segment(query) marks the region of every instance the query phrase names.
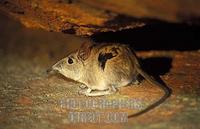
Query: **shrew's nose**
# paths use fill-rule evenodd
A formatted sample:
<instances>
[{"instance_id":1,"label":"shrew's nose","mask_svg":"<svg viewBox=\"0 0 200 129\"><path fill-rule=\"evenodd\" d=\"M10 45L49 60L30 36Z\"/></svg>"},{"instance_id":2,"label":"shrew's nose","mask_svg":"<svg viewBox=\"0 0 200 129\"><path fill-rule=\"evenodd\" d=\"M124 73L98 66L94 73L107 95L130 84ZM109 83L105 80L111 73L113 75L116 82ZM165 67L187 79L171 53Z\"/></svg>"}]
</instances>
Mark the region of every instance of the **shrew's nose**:
<instances>
[{"instance_id":1,"label":"shrew's nose","mask_svg":"<svg viewBox=\"0 0 200 129\"><path fill-rule=\"evenodd\" d=\"M46 71L47 74L51 73L53 70L52 68L48 68Z\"/></svg>"}]
</instances>

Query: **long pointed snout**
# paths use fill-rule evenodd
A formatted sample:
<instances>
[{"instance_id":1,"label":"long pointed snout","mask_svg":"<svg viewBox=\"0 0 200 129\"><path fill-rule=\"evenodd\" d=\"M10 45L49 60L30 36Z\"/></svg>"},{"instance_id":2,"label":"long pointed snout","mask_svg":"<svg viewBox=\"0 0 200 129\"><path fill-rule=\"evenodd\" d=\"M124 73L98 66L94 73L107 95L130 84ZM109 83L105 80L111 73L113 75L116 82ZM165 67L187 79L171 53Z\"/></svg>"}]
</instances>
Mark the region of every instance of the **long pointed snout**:
<instances>
[{"instance_id":1,"label":"long pointed snout","mask_svg":"<svg viewBox=\"0 0 200 129\"><path fill-rule=\"evenodd\" d=\"M58 71L55 66L53 66L51 67L46 70L47 75L48 74L53 74L58 72Z\"/></svg>"},{"instance_id":2,"label":"long pointed snout","mask_svg":"<svg viewBox=\"0 0 200 129\"><path fill-rule=\"evenodd\" d=\"M47 75L48 74L58 73L62 66L61 66L63 61L61 60L59 61L51 67L47 69L46 73L47 71Z\"/></svg>"},{"instance_id":3,"label":"long pointed snout","mask_svg":"<svg viewBox=\"0 0 200 129\"><path fill-rule=\"evenodd\" d=\"M52 66L50 69L49 67L46 71L47 74L49 74L53 71Z\"/></svg>"}]
</instances>

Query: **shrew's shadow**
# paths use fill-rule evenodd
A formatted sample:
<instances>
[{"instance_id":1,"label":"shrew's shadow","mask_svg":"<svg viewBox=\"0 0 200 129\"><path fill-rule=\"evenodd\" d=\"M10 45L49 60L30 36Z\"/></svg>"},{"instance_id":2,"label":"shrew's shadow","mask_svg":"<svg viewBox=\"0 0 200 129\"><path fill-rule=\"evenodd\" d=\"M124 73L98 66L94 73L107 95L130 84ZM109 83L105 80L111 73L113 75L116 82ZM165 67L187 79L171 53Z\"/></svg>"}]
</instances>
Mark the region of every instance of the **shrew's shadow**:
<instances>
[{"instance_id":1,"label":"shrew's shadow","mask_svg":"<svg viewBox=\"0 0 200 129\"><path fill-rule=\"evenodd\" d=\"M172 66L172 58L168 57L152 57L150 58L140 59L142 69L147 73L152 76L158 81L163 84L165 84L160 77L162 75L164 75L169 72ZM142 80L143 78L141 77L140 79Z\"/></svg>"},{"instance_id":2,"label":"shrew's shadow","mask_svg":"<svg viewBox=\"0 0 200 129\"><path fill-rule=\"evenodd\" d=\"M172 58L168 57L152 57L150 58L140 59L142 67L146 72L152 75L157 76L166 74L171 69L172 65L171 66L172 60Z\"/></svg>"},{"instance_id":3,"label":"shrew's shadow","mask_svg":"<svg viewBox=\"0 0 200 129\"><path fill-rule=\"evenodd\" d=\"M151 24L146 25L146 26L133 29L129 29L115 32L108 32L98 33L91 36L92 39L96 42L106 42L123 43L128 44L136 50L176 50L180 51L191 50L196 50L200 49L200 25L176 24L163 22L159 21L161 22L155 22Z\"/></svg>"}]
</instances>

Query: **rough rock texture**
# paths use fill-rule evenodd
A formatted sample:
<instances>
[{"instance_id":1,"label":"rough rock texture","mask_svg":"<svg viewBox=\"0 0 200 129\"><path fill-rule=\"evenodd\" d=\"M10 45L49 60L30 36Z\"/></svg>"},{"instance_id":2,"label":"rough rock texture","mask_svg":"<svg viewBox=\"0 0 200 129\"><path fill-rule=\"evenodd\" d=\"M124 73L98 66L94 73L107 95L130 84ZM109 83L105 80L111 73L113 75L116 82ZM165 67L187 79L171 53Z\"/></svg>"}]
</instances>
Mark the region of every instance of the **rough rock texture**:
<instances>
[{"instance_id":1,"label":"rough rock texture","mask_svg":"<svg viewBox=\"0 0 200 129\"><path fill-rule=\"evenodd\" d=\"M58 75L50 76L46 76L46 69L73 49L79 48L82 39L65 34L57 33L52 33L38 30L36 31L26 29L11 21L4 17L2 17L0 21L0 100L0 129L11 129L15 128L20 129L64 129L87 128L91 129L95 128L124 129L130 128L139 129L153 129L158 128L169 129L180 129L187 128L196 129L200 128L200 122L199 124L200 114L200 52L197 50L177 51L173 50L169 51L164 50L160 51L156 50L146 51L141 51L137 52L138 56L144 60L142 60L145 70L156 76L160 75L163 80L173 91L171 97L157 108L136 118L130 119L128 123L109 123L90 123L78 124L70 123L68 117L69 109L63 107L61 101L71 97L89 99L87 97L78 95L77 91L80 84L69 80ZM105 97L98 97L106 100L126 98L134 98L145 107L152 103L160 97L163 93L156 87L151 85L144 80L139 86L129 86L121 88L117 94ZM109 112L108 111L116 112L123 111L130 113L136 112L139 110L121 109L109 109L101 110L93 108L95 109L86 110L90 112L95 111ZM195 40L193 42L191 38L187 38L186 42L192 45L196 41L198 41L199 34L193 32ZM144 34L138 33L150 41L151 38ZM179 40L172 38L172 44L176 44ZM85 111L80 108L73 111ZM186 35L181 37L185 39Z\"/></svg>"},{"instance_id":2,"label":"rough rock texture","mask_svg":"<svg viewBox=\"0 0 200 129\"><path fill-rule=\"evenodd\" d=\"M155 22L152 20L158 20L170 22L183 22L195 24L199 24L199 20L200 12L199 8L200 6L200 1L188 0L174 0L169 2L168 0L153 0L155 1L149 0L91 0L0 0L0 10L1 10L10 16L14 17L27 27L36 28L41 28L45 30L52 31L61 32L79 35L85 36L89 36L99 32L118 31L126 29L135 28L143 26L150 23Z\"/></svg>"},{"instance_id":3,"label":"rough rock texture","mask_svg":"<svg viewBox=\"0 0 200 129\"><path fill-rule=\"evenodd\" d=\"M115 13L110 12L105 10L101 10L89 6L80 2L71 3L67 1L53 0L41 0L43 1L37 0L31 1L27 0L11 1L4 0L0 2L1 9L5 12L19 20L27 27L36 28L41 28L50 31L62 32L71 34L82 35L90 35L97 32L114 31L131 28L139 27L144 25L144 23L125 16L121 16Z\"/></svg>"}]
</instances>

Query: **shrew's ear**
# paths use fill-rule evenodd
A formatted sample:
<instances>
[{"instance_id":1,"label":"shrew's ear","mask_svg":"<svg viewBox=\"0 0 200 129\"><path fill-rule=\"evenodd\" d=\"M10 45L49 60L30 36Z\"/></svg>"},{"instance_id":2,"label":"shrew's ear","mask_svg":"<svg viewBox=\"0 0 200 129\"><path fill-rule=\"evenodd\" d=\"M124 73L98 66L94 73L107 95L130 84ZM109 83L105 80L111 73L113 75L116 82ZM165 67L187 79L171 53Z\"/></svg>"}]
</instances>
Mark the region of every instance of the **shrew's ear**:
<instances>
[{"instance_id":1,"label":"shrew's ear","mask_svg":"<svg viewBox=\"0 0 200 129\"><path fill-rule=\"evenodd\" d=\"M78 52L78 56L77 54L78 58L79 59L83 61L85 61L90 55L93 44L92 42L88 41L84 42L83 43L79 49Z\"/></svg>"}]
</instances>

